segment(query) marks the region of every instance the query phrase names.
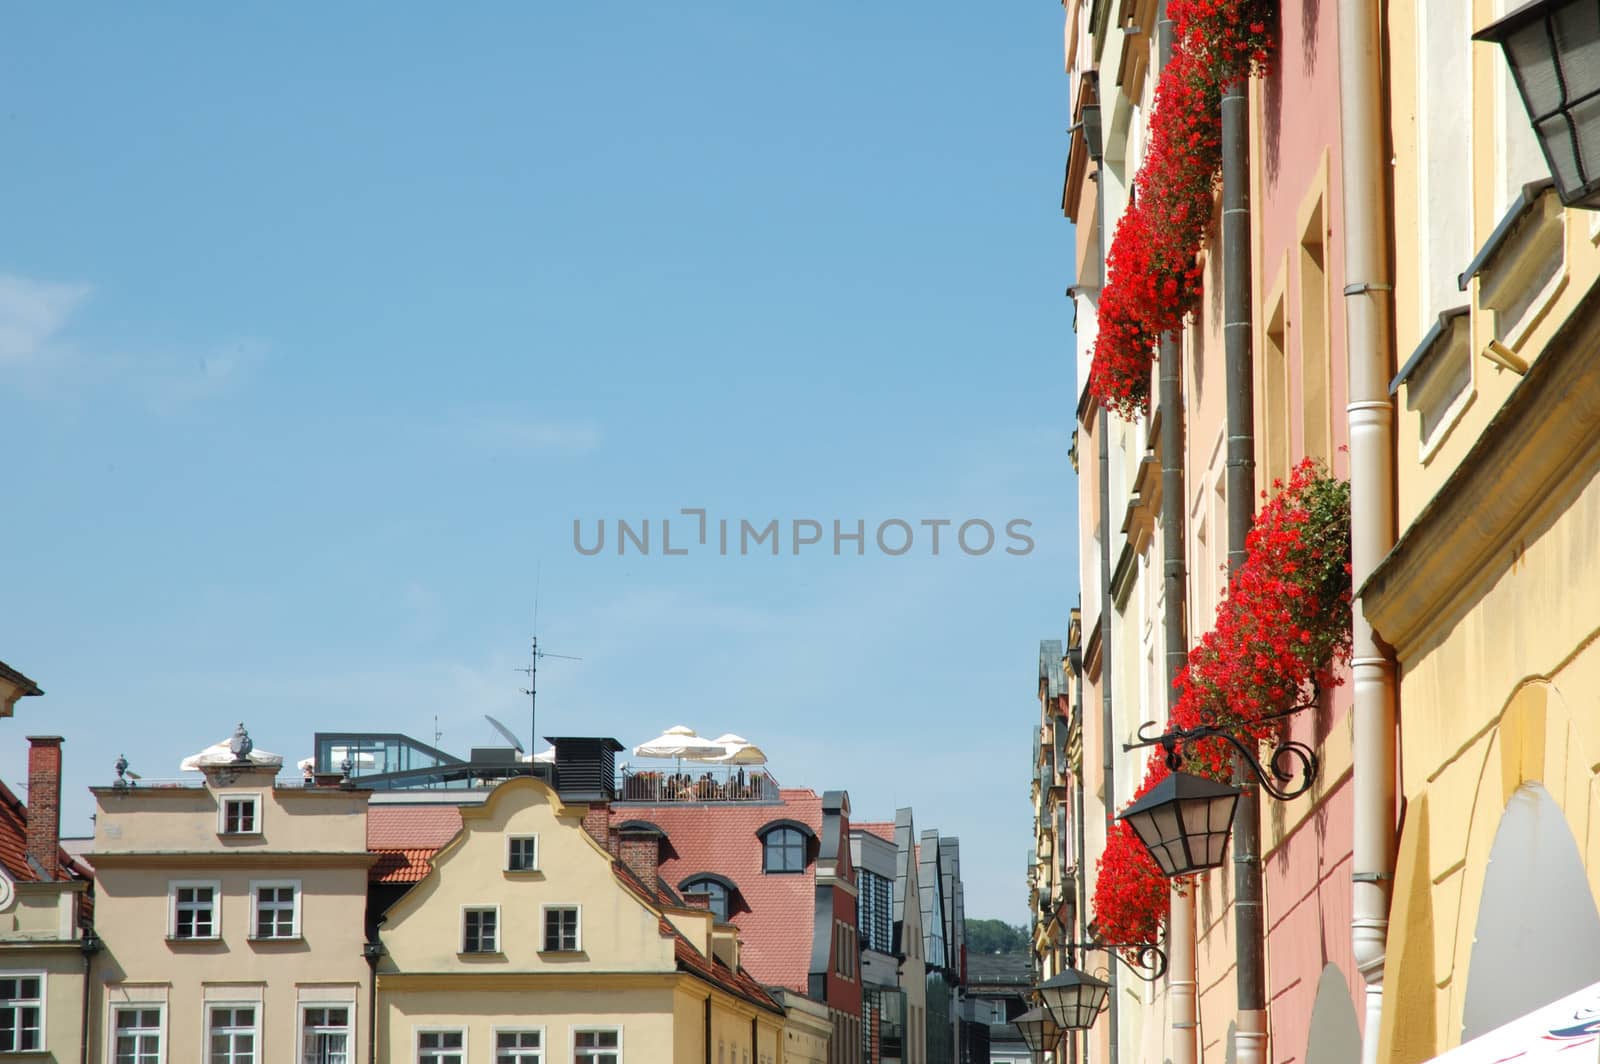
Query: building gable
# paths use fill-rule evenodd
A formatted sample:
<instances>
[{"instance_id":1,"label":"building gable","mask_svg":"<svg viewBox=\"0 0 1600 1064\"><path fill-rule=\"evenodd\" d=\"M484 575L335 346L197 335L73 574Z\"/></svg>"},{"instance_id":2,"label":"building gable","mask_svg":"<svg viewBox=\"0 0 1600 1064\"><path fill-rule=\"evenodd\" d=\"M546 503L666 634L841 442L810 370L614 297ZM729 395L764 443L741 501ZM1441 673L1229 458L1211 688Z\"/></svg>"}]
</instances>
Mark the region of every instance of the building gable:
<instances>
[{"instance_id":1,"label":"building gable","mask_svg":"<svg viewBox=\"0 0 1600 1064\"><path fill-rule=\"evenodd\" d=\"M462 831L433 858L431 871L388 911L379 930L387 952L386 969L416 972L536 972L675 971L673 937L663 933L662 915L619 878L609 853L584 829L585 805L565 805L550 787L533 777L519 777L498 785L482 806L462 809ZM551 910L576 909L576 941L562 941L562 948L546 950L546 928ZM493 949L473 951L465 948L469 910L493 912ZM537 869L509 869L512 838L536 838Z\"/></svg>"}]
</instances>

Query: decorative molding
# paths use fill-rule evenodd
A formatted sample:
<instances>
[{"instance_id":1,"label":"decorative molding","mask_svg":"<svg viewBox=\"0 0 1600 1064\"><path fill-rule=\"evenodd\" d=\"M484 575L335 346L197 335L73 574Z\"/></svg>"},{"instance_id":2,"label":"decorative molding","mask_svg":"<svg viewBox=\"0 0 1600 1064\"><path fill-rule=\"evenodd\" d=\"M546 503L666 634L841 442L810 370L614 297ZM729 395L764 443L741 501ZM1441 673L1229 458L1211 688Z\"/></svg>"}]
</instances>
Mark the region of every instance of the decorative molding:
<instances>
[{"instance_id":1,"label":"decorative molding","mask_svg":"<svg viewBox=\"0 0 1600 1064\"><path fill-rule=\"evenodd\" d=\"M1359 590L1360 605L1378 633L1407 661L1427 638L1448 626L1516 561L1513 543L1520 532L1568 506L1572 497L1600 470L1600 286L1590 290L1517 385L1469 451Z\"/></svg>"}]
</instances>

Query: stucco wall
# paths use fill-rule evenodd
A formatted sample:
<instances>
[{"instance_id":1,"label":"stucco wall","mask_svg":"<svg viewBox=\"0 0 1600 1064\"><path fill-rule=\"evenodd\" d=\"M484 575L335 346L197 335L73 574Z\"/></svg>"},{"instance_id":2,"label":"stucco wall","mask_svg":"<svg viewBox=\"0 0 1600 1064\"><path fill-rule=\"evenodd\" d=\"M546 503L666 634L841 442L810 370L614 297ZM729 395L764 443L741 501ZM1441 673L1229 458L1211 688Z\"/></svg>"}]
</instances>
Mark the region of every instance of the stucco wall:
<instances>
[{"instance_id":1,"label":"stucco wall","mask_svg":"<svg viewBox=\"0 0 1600 1064\"><path fill-rule=\"evenodd\" d=\"M609 855L582 829L582 806L564 807L545 784L528 776L500 784L482 807L463 809L463 832L434 859L434 872L390 910L379 932L389 954L380 970L412 972L540 972L673 971L673 941L660 933L659 917L616 880ZM500 953L461 955L463 908L498 905L500 912ZM543 953L543 906L580 905L580 951L573 953ZM537 834L541 872L506 871L506 836L515 834Z\"/></svg>"}]
</instances>

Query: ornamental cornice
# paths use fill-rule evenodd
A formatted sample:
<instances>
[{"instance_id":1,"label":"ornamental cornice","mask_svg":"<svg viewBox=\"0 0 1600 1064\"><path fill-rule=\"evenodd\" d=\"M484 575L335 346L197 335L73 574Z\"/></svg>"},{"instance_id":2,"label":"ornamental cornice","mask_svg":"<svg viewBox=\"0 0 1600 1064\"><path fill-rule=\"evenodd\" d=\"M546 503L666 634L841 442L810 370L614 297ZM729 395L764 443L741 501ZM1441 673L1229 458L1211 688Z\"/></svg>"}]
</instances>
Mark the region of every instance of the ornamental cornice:
<instances>
[{"instance_id":1,"label":"ornamental cornice","mask_svg":"<svg viewBox=\"0 0 1600 1064\"><path fill-rule=\"evenodd\" d=\"M1600 468L1600 284L1586 294L1451 474L1358 591L1365 617L1405 663L1438 632L1448 630L1519 558L1529 529L1539 530L1565 510Z\"/></svg>"}]
</instances>

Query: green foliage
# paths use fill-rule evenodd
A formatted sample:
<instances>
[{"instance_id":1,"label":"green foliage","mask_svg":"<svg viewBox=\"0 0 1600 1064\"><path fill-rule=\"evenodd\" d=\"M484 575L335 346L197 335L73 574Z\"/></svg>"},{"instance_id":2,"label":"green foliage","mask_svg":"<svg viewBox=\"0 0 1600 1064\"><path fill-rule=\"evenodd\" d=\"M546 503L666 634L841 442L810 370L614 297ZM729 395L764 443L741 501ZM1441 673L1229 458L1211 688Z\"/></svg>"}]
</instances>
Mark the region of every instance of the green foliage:
<instances>
[{"instance_id":1,"label":"green foliage","mask_svg":"<svg viewBox=\"0 0 1600 1064\"><path fill-rule=\"evenodd\" d=\"M965 922L966 945L969 954L1018 953L1027 953L1029 949L1029 940L1026 928L1009 925L1000 920L968 918Z\"/></svg>"}]
</instances>

